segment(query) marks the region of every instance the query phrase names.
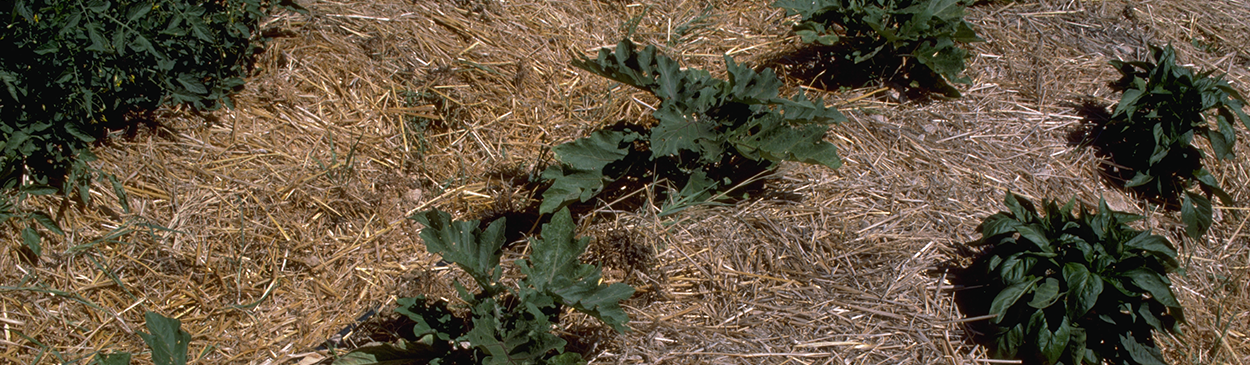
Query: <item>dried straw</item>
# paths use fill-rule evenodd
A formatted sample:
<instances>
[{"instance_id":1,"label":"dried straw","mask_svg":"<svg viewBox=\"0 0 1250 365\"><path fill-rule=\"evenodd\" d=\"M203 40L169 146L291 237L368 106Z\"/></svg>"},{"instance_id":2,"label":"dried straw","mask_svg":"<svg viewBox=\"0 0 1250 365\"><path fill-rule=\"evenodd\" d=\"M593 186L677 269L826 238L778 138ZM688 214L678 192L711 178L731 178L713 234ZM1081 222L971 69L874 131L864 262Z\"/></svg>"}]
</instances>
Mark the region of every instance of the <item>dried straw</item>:
<instances>
[{"instance_id":1,"label":"dried straw","mask_svg":"<svg viewBox=\"0 0 1250 365\"><path fill-rule=\"evenodd\" d=\"M307 364L331 357L315 348L373 308L384 313L369 321L378 330L397 297L418 295L455 298L450 282L464 277L426 253L407 214L434 206L465 217L530 198L529 192L510 183L506 172L530 169L548 157L547 148L616 121L647 122L653 97L568 66L568 60L620 40L637 18L633 39L679 57L685 65L723 73L722 54L754 64L797 46L784 13L760 1L378 1L346 3L304 0L312 15L281 14L267 24L290 34L271 43L233 110L199 114L182 109L161 110L159 127L112 139L93 166L118 177L129 198L122 204L104 179L97 182L89 207L47 199L29 201L25 208L54 213L68 235L45 237L43 258L29 264L12 248L0 257L0 363L69 362L104 351L142 352L143 311L154 311L181 319L196 363ZM1173 43L1184 61L1203 69L1219 69L1238 89L1250 91L1250 59L1243 36L1250 33L1250 6L1244 0L1040 1L973 6L967 16L987 42L972 44L964 99L904 104L873 88L820 94L851 117L829 134L848 163L838 170L789 163L768 185L778 194L729 207L695 208L665 221L652 210L585 217L583 234L597 239L588 258L604 264L610 280L630 282L640 293L625 303L633 331L616 335L585 316L569 313L563 330L594 363L997 364L967 340L942 265L963 260L954 247L977 238L974 229L982 218L999 210L1004 192L1095 204L1101 196L1115 208L1147 215L1146 227L1183 244L1187 273L1172 277L1188 318L1181 341L1159 338L1170 363L1250 363L1250 252L1247 248L1248 165L1243 160L1206 162L1240 206L1217 208L1217 222L1204 242L1183 239L1177 214L1157 210L1101 182L1093 153L1069 145L1067 135L1078 127L1082 100L1110 104L1118 98L1104 84L1117 77L1106 60L1142 58L1148 43ZM348 348L386 337L360 328L340 343ZM1247 132L1239 129L1238 153L1249 151ZM0 235L16 243L19 230L9 226ZM794 93L805 80L786 80ZM624 251L633 261L608 259Z\"/></svg>"}]
</instances>

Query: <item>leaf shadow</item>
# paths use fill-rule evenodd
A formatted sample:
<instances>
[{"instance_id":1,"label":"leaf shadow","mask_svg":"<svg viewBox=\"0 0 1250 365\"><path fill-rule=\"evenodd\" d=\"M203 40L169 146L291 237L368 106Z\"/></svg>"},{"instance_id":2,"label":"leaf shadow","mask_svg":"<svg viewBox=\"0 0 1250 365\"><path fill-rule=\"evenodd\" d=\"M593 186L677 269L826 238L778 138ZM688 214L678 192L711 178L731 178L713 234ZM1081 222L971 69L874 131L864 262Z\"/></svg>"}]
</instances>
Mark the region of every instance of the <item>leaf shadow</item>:
<instances>
[{"instance_id":1,"label":"leaf shadow","mask_svg":"<svg viewBox=\"0 0 1250 365\"><path fill-rule=\"evenodd\" d=\"M922 103L957 97L961 94L941 76L921 65L912 58L886 54L885 50L871 58L855 63L855 51L876 48L869 44L857 44L849 40L832 45L807 44L795 49L775 55L765 60L761 67L775 69L791 78L802 80L809 87L830 91L868 87L887 87L897 92L897 102L912 101Z\"/></svg>"},{"instance_id":2,"label":"leaf shadow","mask_svg":"<svg viewBox=\"0 0 1250 365\"><path fill-rule=\"evenodd\" d=\"M993 247L975 247L974 242L960 243L953 245L959 258L953 258L937 264L928 274L936 279L946 278L952 286L949 290L960 313L963 317L959 323L965 332L964 341L970 344L977 344L991 347L995 329L990 323L990 319L984 317L989 313L990 307L997 294L1002 288L992 287L987 277L977 274L979 265L983 265ZM961 264L970 260L968 265Z\"/></svg>"}]
</instances>

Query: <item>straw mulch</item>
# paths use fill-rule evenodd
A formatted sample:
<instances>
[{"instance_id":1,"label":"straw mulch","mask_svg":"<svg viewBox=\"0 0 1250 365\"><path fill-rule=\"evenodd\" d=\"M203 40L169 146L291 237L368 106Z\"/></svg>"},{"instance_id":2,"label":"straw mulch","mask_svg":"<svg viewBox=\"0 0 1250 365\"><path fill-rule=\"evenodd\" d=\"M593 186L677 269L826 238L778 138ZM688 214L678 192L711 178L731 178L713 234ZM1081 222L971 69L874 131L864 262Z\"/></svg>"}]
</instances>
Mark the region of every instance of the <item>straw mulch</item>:
<instances>
[{"instance_id":1,"label":"straw mulch","mask_svg":"<svg viewBox=\"0 0 1250 365\"><path fill-rule=\"evenodd\" d=\"M617 121L645 122L654 98L569 66L568 60L620 40L632 28L635 42L654 45L688 65L723 73L722 53L755 65L797 47L784 12L754 1L511 1L469 0L336 2L304 0L311 15L281 14L266 25L286 34L270 44L234 109L200 114L181 109L162 110L159 127L123 132L96 152L101 158L92 165L119 178L128 199L121 203L107 180L98 180L89 207L42 199L25 207L55 213L68 235L47 237L38 263L25 262L15 248L20 231L6 226L0 297L0 363L79 361L99 351L147 351L140 338L145 310L179 318L191 336L193 363L309 364L332 355L314 349L372 309L380 313L337 343L344 348L363 345L385 327L396 298L421 294L454 298L451 283L461 276L438 265L417 237L420 226L404 217L414 211L437 207L465 219L524 203L531 193L514 179L550 158L547 148ZM582 316L568 315L565 331L593 363L958 364L986 363L985 351L967 341L942 266L962 260L955 248L977 238L974 229L981 219L1004 208L999 203L1008 190L1034 198L1077 199L1092 206L1103 196L1114 208L1147 215L1145 226L1182 244L1186 274L1172 276L1189 321L1180 340L1159 337L1171 363L1250 363L1250 259L1245 230L1250 163L1206 161L1239 205L1217 209L1213 231L1201 243L1183 238L1177 213L1159 211L1101 182L1093 152L1070 145L1068 135L1079 127L1081 102L1109 105L1119 97L1104 84L1118 77L1106 60L1143 58L1146 42L1176 45L1183 63L1224 72L1235 87L1250 92L1250 4L1243 0L1047 1L994 3L972 7L967 17L987 42L972 44L963 99L923 103L899 101L894 91L869 89L816 93L846 112L850 120L829 133L847 164L838 170L789 163L767 183L771 194L730 207L702 207L660 220L653 209L584 216L581 233L597 240L587 258L603 264L610 280L625 281L640 289L625 305L634 330L618 335ZM1250 135L1239 127L1239 156L1250 154ZM787 79L789 93L809 81Z\"/></svg>"}]
</instances>

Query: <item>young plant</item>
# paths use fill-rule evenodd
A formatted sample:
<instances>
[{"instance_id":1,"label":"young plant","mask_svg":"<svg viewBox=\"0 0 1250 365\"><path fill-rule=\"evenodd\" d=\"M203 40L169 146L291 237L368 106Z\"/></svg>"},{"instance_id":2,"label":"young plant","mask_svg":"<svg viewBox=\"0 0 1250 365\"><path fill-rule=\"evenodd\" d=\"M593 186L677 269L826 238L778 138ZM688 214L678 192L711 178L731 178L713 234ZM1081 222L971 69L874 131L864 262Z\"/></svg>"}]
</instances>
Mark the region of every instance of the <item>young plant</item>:
<instances>
[{"instance_id":1,"label":"young plant","mask_svg":"<svg viewBox=\"0 0 1250 365\"><path fill-rule=\"evenodd\" d=\"M897 66L905 70L911 82L903 83L910 88L924 87L937 90L950 97L960 97L959 93L949 82L970 83L969 79L958 75L964 70L967 51L957 46L956 42L966 43L983 41L963 18L965 0L778 0L771 5L787 10L787 16L800 15L800 20L793 28L803 43L815 43L826 46L840 46L847 51L833 55L858 64L865 62L877 65ZM873 67L884 72L897 72L889 68Z\"/></svg>"},{"instance_id":2,"label":"young plant","mask_svg":"<svg viewBox=\"0 0 1250 365\"><path fill-rule=\"evenodd\" d=\"M726 57L728 81L713 77L707 71L681 68L678 62L661 54L651 45L639 51L630 40L624 40L613 50L601 49L596 59L584 58L571 62L574 66L654 94L661 102L652 114L658 121L653 127L630 126L593 132L590 136L552 148L560 162L542 173L553 184L544 192L540 213L550 213L575 201L585 202L598 194L606 184L625 177L635 156L648 164L664 164L678 169L682 182L681 197L704 201L733 186L729 177L737 165L757 165L763 171L773 168L778 161L795 161L819 164L834 168L842 165L835 146L823 140L829 123L846 120L836 109L825 107L820 100L810 100L801 92L792 98L780 97L778 91L782 83L770 69L759 73Z\"/></svg>"},{"instance_id":3,"label":"young plant","mask_svg":"<svg viewBox=\"0 0 1250 365\"><path fill-rule=\"evenodd\" d=\"M151 351L153 363L157 365L185 365L187 361L188 346L191 338L190 334L181 328L181 323L178 319L166 317L148 310L145 314L146 327L150 333L139 332L138 334L148 346ZM127 352L106 353L100 353L93 357L91 364L96 365L130 365L131 354Z\"/></svg>"},{"instance_id":4,"label":"young plant","mask_svg":"<svg viewBox=\"0 0 1250 365\"><path fill-rule=\"evenodd\" d=\"M1130 228L1125 224L1141 217L1110 210L1102 200L1097 211L1073 213L1075 198L1060 208L1052 200L1045 203L1045 216L1040 216L1026 198L1009 193L1004 202L1009 210L989 216L977 227L983 237L973 245L982 247L982 255L960 275L964 288L957 297L966 315L991 315L991 319L974 323L974 329L981 332L983 342L996 358L1018 358L1029 364L1164 364L1161 354L1153 339L1154 330L1177 332L1184 313L1172 290L1167 274L1177 269L1176 251L1168 240L1160 236Z\"/></svg>"},{"instance_id":5,"label":"young plant","mask_svg":"<svg viewBox=\"0 0 1250 365\"><path fill-rule=\"evenodd\" d=\"M397 311L416 322L413 334L419 339L416 343L399 342L395 344L361 348L337 360L335 365L381 364L390 361L417 361L448 364L571 364L584 363L579 354L564 351L565 341L553 333L564 307L568 307L593 316L619 331L627 330L628 315L619 307L619 302L630 297L635 289L623 283L603 284L599 267L580 263L578 259L589 243L589 238L574 239L574 221L566 208L553 215L551 222L543 225L540 238L531 239L532 253L528 259L517 260L518 270L525 275L513 288L500 282L503 269L500 265L506 223L500 218L481 231L478 221L452 221L449 214L434 209L409 217L425 225L420 235L431 253L440 254L444 260L454 263L472 277L480 290L475 293L456 282L456 289L467 304L469 316L462 319L449 310L446 302L429 303L424 297L400 299Z\"/></svg>"},{"instance_id":6,"label":"young plant","mask_svg":"<svg viewBox=\"0 0 1250 365\"><path fill-rule=\"evenodd\" d=\"M1124 92L1107 123L1094 132L1087 143L1099 147L1100 153L1119 165L1121 177L1125 178L1124 186L1153 199L1159 199L1172 206L1179 202L1187 234L1195 239L1204 235L1212 223L1211 194L1217 196L1227 205L1233 201L1201 163L1203 153L1191 143L1195 135L1208 139L1216 159L1232 159L1235 136L1233 125L1238 121L1250 129L1250 118L1241 110L1246 100L1221 77L1212 77L1210 72L1195 74L1188 68L1176 65L1174 48L1168 46L1164 48L1152 47L1154 62L1134 62L1112 61L1123 77L1112 86ZM1203 194L1191 191L1195 184Z\"/></svg>"}]
</instances>

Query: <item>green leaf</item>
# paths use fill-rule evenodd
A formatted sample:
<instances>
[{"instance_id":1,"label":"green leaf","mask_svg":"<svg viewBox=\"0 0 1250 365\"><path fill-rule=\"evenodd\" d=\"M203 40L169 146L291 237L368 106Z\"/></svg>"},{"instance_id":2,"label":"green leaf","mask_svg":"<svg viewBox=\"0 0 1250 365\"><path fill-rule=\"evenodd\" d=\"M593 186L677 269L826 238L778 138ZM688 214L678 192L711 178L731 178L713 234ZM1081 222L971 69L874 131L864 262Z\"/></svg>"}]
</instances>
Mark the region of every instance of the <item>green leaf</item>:
<instances>
[{"instance_id":1,"label":"green leaf","mask_svg":"<svg viewBox=\"0 0 1250 365\"><path fill-rule=\"evenodd\" d=\"M1025 330L1026 323L1022 322L999 334L994 340L994 346L990 349L993 357L1000 358L1014 358L1018 354L1020 347L1024 344Z\"/></svg>"},{"instance_id":2,"label":"green leaf","mask_svg":"<svg viewBox=\"0 0 1250 365\"><path fill-rule=\"evenodd\" d=\"M425 243L427 249L430 253L441 255L445 260L455 263L469 274L487 292L492 293L497 290L495 284L501 274L499 262L505 240L503 229L506 225L504 218L491 222L485 231L479 230L479 221L452 221L449 214L435 209L418 213L408 218L421 222L425 227L419 235Z\"/></svg>"},{"instance_id":3,"label":"green leaf","mask_svg":"<svg viewBox=\"0 0 1250 365\"><path fill-rule=\"evenodd\" d=\"M586 364L586 361L582 358L580 354L573 352L565 352L565 353L558 355L546 360L546 365L577 365Z\"/></svg>"},{"instance_id":4,"label":"green leaf","mask_svg":"<svg viewBox=\"0 0 1250 365\"><path fill-rule=\"evenodd\" d=\"M1088 363L1097 363L1097 361L1083 361L1086 351L1087 342L1088 338L1086 329L1078 327L1071 327L1070 325L1069 333L1070 331L1068 348L1067 348L1069 356L1063 359L1074 365L1080 365Z\"/></svg>"},{"instance_id":5,"label":"green leaf","mask_svg":"<svg viewBox=\"0 0 1250 365\"><path fill-rule=\"evenodd\" d=\"M552 296L561 303L598 318L619 331L625 331L629 317L619 306L619 302L632 296L634 289L628 285L620 283L605 285L601 283L601 270L597 267L580 263L578 258L586 249L589 242L588 238L575 239L573 231L575 227L568 209L566 208L555 213L549 223L543 225L540 238L531 240L532 253L529 262L522 260L519 265L522 272L526 275L524 282L538 291Z\"/></svg>"},{"instance_id":6,"label":"green leaf","mask_svg":"<svg viewBox=\"0 0 1250 365\"><path fill-rule=\"evenodd\" d=\"M1009 192L1005 198L1004 203L1012 214L1015 219L1023 223L1035 221L1037 218L1036 210L1030 201L1023 197Z\"/></svg>"},{"instance_id":7,"label":"green leaf","mask_svg":"<svg viewBox=\"0 0 1250 365\"><path fill-rule=\"evenodd\" d=\"M823 165L830 168L838 168L843 164L837 153L836 146L823 140L827 127L820 125L808 125L800 129L792 128L776 122L767 123L757 120L757 123L746 125L760 130L756 133L742 138L737 138L731 142L745 156L758 156L771 161L794 161L806 163ZM743 128L748 130L753 128Z\"/></svg>"},{"instance_id":8,"label":"green leaf","mask_svg":"<svg viewBox=\"0 0 1250 365\"><path fill-rule=\"evenodd\" d=\"M401 338L393 344L383 344L358 348L334 360L331 364L336 365L401 365L427 363L438 358L442 355L429 346L418 343L408 342Z\"/></svg>"},{"instance_id":9,"label":"green leaf","mask_svg":"<svg viewBox=\"0 0 1250 365\"><path fill-rule=\"evenodd\" d=\"M600 169L587 171L559 166L551 166L542 173L542 179L553 181L552 185L543 193L543 199L539 209L540 214L548 214L566 206L573 201L587 201L600 192L605 186L605 177Z\"/></svg>"},{"instance_id":10,"label":"green leaf","mask_svg":"<svg viewBox=\"0 0 1250 365\"><path fill-rule=\"evenodd\" d=\"M1061 317L1061 321L1057 328L1052 332L1048 327L1039 328L1039 338L1038 347L1047 364L1053 364L1059 360L1064 351L1068 346L1072 330L1067 317Z\"/></svg>"},{"instance_id":11,"label":"green leaf","mask_svg":"<svg viewBox=\"0 0 1250 365\"><path fill-rule=\"evenodd\" d=\"M1017 283L1009 286L1005 288L996 295L992 303L988 314L997 316L991 322L997 324L1001 322L1006 316L1006 311L1015 304L1023 294L1029 291L1042 278L1034 278L1034 279Z\"/></svg>"},{"instance_id":12,"label":"green leaf","mask_svg":"<svg viewBox=\"0 0 1250 365\"><path fill-rule=\"evenodd\" d=\"M99 353L94 357L91 364L96 365L129 365L131 361L131 354L127 352L115 352L110 354Z\"/></svg>"},{"instance_id":13,"label":"green leaf","mask_svg":"<svg viewBox=\"0 0 1250 365\"><path fill-rule=\"evenodd\" d=\"M1068 287L1067 300L1067 312L1069 318L1082 318L1092 308L1096 305L1103 289L1102 279L1097 274L1091 273L1084 265L1069 262L1065 264L1062 269L1065 282Z\"/></svg>"},{"instance_id":14,"label":"green leaf","mask_svg":"<svg viewBox=\"0 0 1250 365\"><path fill-rule=\"evenodd\" d=\"M1009 233L1015 233L1021 225L1021 222L1005 214L999 213L986 218L977 229L985 237L991 237Z\"/></svg>"},{"instance_id":15,"label":"green leaf","mask_svg":"<svg viewBox=\"0 0 1250 365\"><path fill-rule=\"evenodd\" d=\"M189 74L182 74L177 80L186 90L192 93L201 95L208 94L208 90L202 82Z\"/></svg>"},{"instance_id":16,"label":"green leaf","mask_svg":"<svg viewBox=\"0 0 1250 365\"><path fill-rule=\"evenodd\" d=\"M552 149L556 154L562 163L579 170L600 170L612 163L623 159L628 153L630 147L620 147L621 143L630 142L638 138L637 134L605 130L594 131L590 136L557 146Z\"/></svg>"},{"instance_id":17,"label":"green leaf","mask_svg":"<svg viewBox=\"0 0 1250 365\"><path fill-rule=\"evenodd\" d=\"M465 331L463 321L456 317L448 310L445 301L432 305L427 305L426 298L422 295L397 299L397 307L394 312L404 315L415 322L413 334L418 338L428 335L443 341L450 341L462 335Z\"/></svg>"},{"instance_id":18,"label":"green leaf","mask_svg":"<svg viewBox=\"0 0 1250 365\"><path fill-rule=\"evenodd\" d=\"M661 108L652 114L661 122L652 128L649 139L651 143L652 158L679 154L682 150L695 152L704 155L702 144L697 143L701 140L719 140L718 135L713 132L713 124L699 121L696 117L684 115L681 111L668 108Z\"/></svg>"},{"instance_id":19,"label":"green leaf","mask_svg":"<svg viewBox=\"0 0 1250 365\"><path fill-rule=\"evenodd\" d=\"M1171 289L1170 282L1167 278L1154 271L1143 268L1138 268L1122 273L1123 277L1130 279L1134 285L1150 293L1153 298L1168 307L1175 308L1179 308L1180 306Z\"/></svg>"},{"instance_id":20,"label":"green leaf","mask_svg":"<svg viewBox=\"0 0 1250 365\"><path fill-rule=\"evenodd\" d=\"M1032 224L1030 225L1020 225L1017 229L1021 237L1031 242L1044 252L1052 252L1051 243L1044 233L1042 228L1037 224Z\"/></svg>"},{"instance_id":21,"label":"green leaf","mask_svg":"<svg viewBox=\"0 0 1250 365\"><path fill-rule=\"evenodd\" d=\"M1200 239L1207 231L1213 223L1212 215L1213 211L1211 203L1207 198L1201 195L1186 191L1182 203L1182 208L1181 213L1183 222L1186 224L1186 232L1188 236L1194 239Z\"/></svg>"},{"instance_id":22,"label":"green leaf","mask_svg":"<svg viewBox=\"0 0 1250 365\"><path fill-rule=\"evenodd\" d=\"M1001 272L1001 279L1006 283L1016 283L1031 279L1030 275L1037 261L1036 257L1029 256L1022 253L1018 253L1012 255L1003 262Z\"/></svg>"},{"instance_id":23,"label":"green leaf","mask_svg":"<svg viewBox=\"0 0 1250 365\"><path fill-rule=\"evenodd\" d=\"M1041 284L1036 286L1033 290L1033 299L1027 304L1031 307L1039 309L1043 309L1048 307L1056 301L1059 297L1059 291L1060 287L1058 279L1048 277L1043 280Z\"/></svg>"},{"instance_id":24,"label":"green leaf","mask_svg":"<svg viewBox=\"0 0 1250 365\"><path fill-rule=\"evenodd\" d=\"M145 315L146 326L150 333L138 332L140 336L152 351L152 360L157 365L185 365L187 361L187 351L189 342L191 338L190 334L180 328L180 320L163 316L154 312L148 311Z\"/></svg>"},{"instance_id":25,"label":"green leaf","mask_svg":"<svg viewBox=\"0 0 1250 365\"><path fill-rule=\"evenodd\" d=\"M30 212L29 214L31 218L49 230L59 235L65 235L65 233L53 219L45 213L36 211L34 212Z\"/></svg>"},{"instance_id":26,"label":"green leaf","mask_svg":"<svg viewBox=\"0 0 1250 365\"><path fill-rule=\"evenodd\" d=\"M1141 232L1128 241L1124 243L1124 247L1143 250L1156 255L1162 258L1171 259L1176 257L1177 253L1168 240L1161 236L1151 234L1148 232Z\"/></svg>"},{"instance_id":27,"label":"green leaf","mask_svg":"<svg viewBox=\"0 0 1250 365\"><path fill-rule=\"evenodd\" d=\"M1119 335L1120 345L1127 351L1134 362L1141 365L1167 365L1160 351L1156 346L1140 343L1133 337L1131 333L1124 333Z\"/></svg>"},{"instance_id":28,"label":"green leaf","mask_svg":"<svg viewBox=\"0 0 1250 365\"><path fill-rule=\"evenodd\" d=\"M473 308L473 327L464 338L475 348L482 350L487 355L481 363L487 365L534 364L550 351L563 349L567 341L550 333L554 326L533 299L523 301L516 310L505 312L499 307L493 298L488 298Z\"/></svg>"},{"instance_id":29,"label":"green leaf","mask_svg":"<svg viewBox=\"0 0 1250 365\"><path fill-rule=\"evenodd\" d=\"M21 232L22 239L27 248L29 248L33 254L37 257L41 255L41 243L42 239L34 229L30 227L25 227Z\"/></svg>"}]
</instances>

